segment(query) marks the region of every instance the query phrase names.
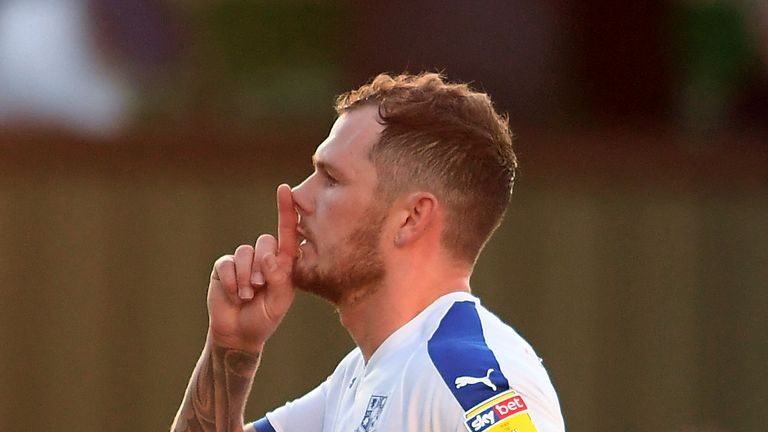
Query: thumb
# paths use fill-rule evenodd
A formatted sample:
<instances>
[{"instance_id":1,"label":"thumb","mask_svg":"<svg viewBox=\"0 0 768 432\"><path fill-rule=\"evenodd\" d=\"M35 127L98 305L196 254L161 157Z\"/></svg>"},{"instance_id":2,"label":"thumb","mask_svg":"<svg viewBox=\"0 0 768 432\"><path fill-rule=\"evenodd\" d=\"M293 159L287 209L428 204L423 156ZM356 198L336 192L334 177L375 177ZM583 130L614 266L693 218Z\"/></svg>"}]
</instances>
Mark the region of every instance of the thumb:
<instances>
[{"instance_id":1,"label":"thumb","mask_svg":"<svg viewBox=\"0 0 768 432\"><path fill-rule=\"evenodd\" d=\"M266 296L265 300L267 313L275 322L279 322L285 314L293 300L295 292L293 285L291 276L293 261L291 258L283 255L276 256L272 253L268 253L263 256L261 268L265 280L266 290Z\"/></svg>"}]
</instances>

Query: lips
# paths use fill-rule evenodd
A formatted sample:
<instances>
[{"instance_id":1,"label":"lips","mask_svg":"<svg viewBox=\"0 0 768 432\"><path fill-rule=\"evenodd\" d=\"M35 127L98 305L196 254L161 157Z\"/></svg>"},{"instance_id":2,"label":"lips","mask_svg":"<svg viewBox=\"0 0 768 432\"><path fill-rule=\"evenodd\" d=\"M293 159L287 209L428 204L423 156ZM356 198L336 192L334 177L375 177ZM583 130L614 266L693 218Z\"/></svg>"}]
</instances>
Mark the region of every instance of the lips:
<instances>
[{"instance_id":1,"label":"lips","mask_svg":"<svg viewBox=\"0 0 768 432\"><path fill-rule=\"evenodd\" d=\"M300 245L303 245L307 243L310 239L305 228L299 227L297 229L298 239L297 239Z\"/></svg>"}]
</instances>

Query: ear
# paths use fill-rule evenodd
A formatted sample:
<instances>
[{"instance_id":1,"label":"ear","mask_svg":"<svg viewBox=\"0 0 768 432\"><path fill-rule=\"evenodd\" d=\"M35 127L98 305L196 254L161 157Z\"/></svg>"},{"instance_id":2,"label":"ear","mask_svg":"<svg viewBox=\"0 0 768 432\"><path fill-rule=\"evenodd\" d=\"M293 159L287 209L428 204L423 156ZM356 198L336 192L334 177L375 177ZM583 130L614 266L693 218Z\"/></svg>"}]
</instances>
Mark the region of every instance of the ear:
<instances>
[{"instance_id":1,"label":"ear","mask_svg":"<svg viewBox=\"0 0 768 432\"><path fill-rule=\"evenodd\" d=\"M438 222L438 210L439 204L437 199L433 194L426 192L415 192L403 198L401 207L403 216L394 237L394 242L396 247L403 247L411 243L424 236L425 233Z\"/></svg>"}]
</instances>

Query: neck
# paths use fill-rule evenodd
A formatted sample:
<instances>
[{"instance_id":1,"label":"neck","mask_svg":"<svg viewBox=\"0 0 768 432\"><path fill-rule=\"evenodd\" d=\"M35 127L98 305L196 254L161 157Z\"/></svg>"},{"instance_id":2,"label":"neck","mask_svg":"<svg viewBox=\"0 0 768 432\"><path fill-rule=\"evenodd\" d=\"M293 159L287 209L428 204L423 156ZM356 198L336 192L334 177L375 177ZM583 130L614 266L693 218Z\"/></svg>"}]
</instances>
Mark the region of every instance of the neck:
<instances>
[{"instance_id":1,"label":"neck","mask_svg":"<svg viewBox=\"0 0 768 432\"><path fill-rule=\"evenodd\" d=\"M342 324L347 328L356 344L361 350L366 363L383 342L392 334L407 323L441 296L453 292L469 292L469 271L454 269L453 273L440 273L439 277L426 278L424 272L419 272L413 269L414 279L402 274L390 274L380 286L366 294L353 299L346 299L337 305Z\"/></svg>"}]
</instances>

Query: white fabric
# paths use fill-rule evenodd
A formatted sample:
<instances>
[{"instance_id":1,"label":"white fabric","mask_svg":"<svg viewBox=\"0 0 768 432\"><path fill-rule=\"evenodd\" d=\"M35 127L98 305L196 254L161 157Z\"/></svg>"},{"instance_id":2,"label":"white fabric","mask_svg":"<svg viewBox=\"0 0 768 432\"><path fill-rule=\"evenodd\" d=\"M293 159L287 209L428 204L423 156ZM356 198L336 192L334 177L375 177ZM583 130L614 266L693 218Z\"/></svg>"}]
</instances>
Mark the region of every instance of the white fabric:
<instances>
[{"instance_id":1,"label":"white fabric","mask_svg":"<svg viewBox=\"0 0 768 432\"><path fill-rule=\"evenodd\" d=\"M443 432L472 430L465 422L465 411L440 373L427 348L428 343L448 311L455 302L475 302L486 343L495 356L511 388L524 397L529 413L538 432L561 432L565 430L556 393L543 366L531 347L516 332L479 304L476 298L467 293L452 293L440 298L388 338L376 351L366 366L359 349L352 350L340 363L331 376L317 388L303 397L267 414L267 418L276 432L351 432L396 431ZM475 382L466 384L468 389L476 388L481 389L485 384ZM387 399L381 407L381 395ZM470 363L472 359L460 359Z\"/></svg>"}]
</instances>

